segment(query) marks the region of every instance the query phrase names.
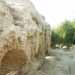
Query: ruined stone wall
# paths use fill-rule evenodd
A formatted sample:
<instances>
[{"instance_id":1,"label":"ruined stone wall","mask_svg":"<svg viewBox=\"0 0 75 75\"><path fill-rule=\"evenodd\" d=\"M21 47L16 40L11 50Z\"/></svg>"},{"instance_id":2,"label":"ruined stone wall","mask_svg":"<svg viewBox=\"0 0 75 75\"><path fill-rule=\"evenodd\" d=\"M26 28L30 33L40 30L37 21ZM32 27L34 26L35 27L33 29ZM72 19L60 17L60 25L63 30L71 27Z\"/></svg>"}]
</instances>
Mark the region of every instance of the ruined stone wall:
<instances>
[{"instance_id":1,"label":"ruined stone wall","mask_svg":"<svg viewBox=\"0 0 75 75\"><path fill-rule=\"evenodd\" d=\"M29 0L28 1L26 0L24 1L26 5L21 9L16 7L13 7L12 4L7 4L9 3L4 0L4 1L0 1L0 75L4 75L10 72L15 70L15 71L19 69L21 67L26 64L28 64L32 63L32 62L42 58L45 56L45 52L50 48L50 27L38 13L35 9L32 4ZM13 4L12 0L11 1ZM14 4L16 5L15 2Z\"/></svg>"}]
</instances>

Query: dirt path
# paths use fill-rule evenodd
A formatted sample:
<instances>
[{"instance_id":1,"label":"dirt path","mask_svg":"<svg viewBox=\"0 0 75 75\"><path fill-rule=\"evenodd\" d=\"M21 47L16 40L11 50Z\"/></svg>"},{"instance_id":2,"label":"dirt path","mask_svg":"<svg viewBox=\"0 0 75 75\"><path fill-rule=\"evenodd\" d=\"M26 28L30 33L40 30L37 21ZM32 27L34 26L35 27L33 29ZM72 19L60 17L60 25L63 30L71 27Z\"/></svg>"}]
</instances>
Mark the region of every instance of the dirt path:
<instances>
[{"instance_id":1,"label":"dirt path","mask_svg":"<svg viewBox=\"0 0 75 75\"><path fill-rule=\"evenodd\" d=\"M45 74L41 74L43 75L75 75L75 53L74 49L70 51L65 51L61 49L62 50L52 50L51 52L51 56L46 57L46 59L43 65L42 64L42 68L39 70Z\"/></svg>"}]
</instances>

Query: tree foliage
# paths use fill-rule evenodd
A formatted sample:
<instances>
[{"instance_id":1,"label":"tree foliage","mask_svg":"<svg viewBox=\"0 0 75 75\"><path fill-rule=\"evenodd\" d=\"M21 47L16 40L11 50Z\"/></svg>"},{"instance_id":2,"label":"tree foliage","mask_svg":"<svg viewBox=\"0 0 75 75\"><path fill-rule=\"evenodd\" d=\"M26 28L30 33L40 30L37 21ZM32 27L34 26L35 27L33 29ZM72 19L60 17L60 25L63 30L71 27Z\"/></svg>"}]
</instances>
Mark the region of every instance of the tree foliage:
<instances>
[{"instance_id":1,"label":"tree foliage","mask_svg":"<svg viewBox=\"0 0 75 75\"><path fill-rule=\"evenodd\" d=\"M53 45L60 44L58 45L62 44L67 46L68 47L73 46L71 45L75 44L75 21L66 21L62 23L61 23L60 27L59 27L56 29L52 31L52 38L51 36L52 40L51 41Z\"/></svg>"}]
</instances>

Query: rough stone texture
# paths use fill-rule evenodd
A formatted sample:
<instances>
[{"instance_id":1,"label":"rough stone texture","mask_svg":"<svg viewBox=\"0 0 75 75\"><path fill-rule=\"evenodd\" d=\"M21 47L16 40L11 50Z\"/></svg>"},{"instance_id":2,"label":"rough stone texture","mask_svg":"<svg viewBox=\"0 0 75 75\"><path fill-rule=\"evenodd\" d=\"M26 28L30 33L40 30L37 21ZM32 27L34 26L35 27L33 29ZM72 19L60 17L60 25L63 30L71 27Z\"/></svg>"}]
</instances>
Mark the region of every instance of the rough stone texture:
<instances>
[{"instance_id":1,"label":"rough stone texture","mask_svg":"<svg viewBox=\"0 0 75 75\"><path fill-rule=\"evenodd\" d=\"M29 72L31 73L33 69L34 71L39 65L38 64L40 62L41 58L42 58L46 55L45 54L50 47L50 27L45 21L43 17L39 14L38 13L35 9L31 2L28 0L2 0L2 1L0 0L0 75L26 75L22 72L28 72L31 68L32 70ZM31 64L30 66L27 66L27 64ZM34 62L37 65L32 64ZM37 61L38 63L36 63Z\"/></svg>"}]
</instances>

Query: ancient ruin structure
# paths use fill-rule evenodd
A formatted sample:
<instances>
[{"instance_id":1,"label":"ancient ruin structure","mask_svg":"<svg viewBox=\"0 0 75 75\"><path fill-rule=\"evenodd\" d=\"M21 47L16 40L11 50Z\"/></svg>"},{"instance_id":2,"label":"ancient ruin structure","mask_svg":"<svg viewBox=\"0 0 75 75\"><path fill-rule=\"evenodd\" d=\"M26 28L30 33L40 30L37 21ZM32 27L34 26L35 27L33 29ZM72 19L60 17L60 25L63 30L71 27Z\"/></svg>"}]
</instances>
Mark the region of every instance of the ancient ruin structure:
<instances>
[{"instance_id":1,"label":"ancient ruin structure","mask_svg":"<svg viewBox=\"0 0 75 75\"><path fill-rule=\"evenodd\" d=\"M12 74L8 74L13 71L18 71L23 65L30 64L34 61L37 61L45 56L45 54L50 47L50 27L45 21L42 16L38 13L32 4L29 0L16 0L16 3L15 0L2 0L2 1L0 0L0 75L10 75Z\"/></svg>"}]
</instances>

